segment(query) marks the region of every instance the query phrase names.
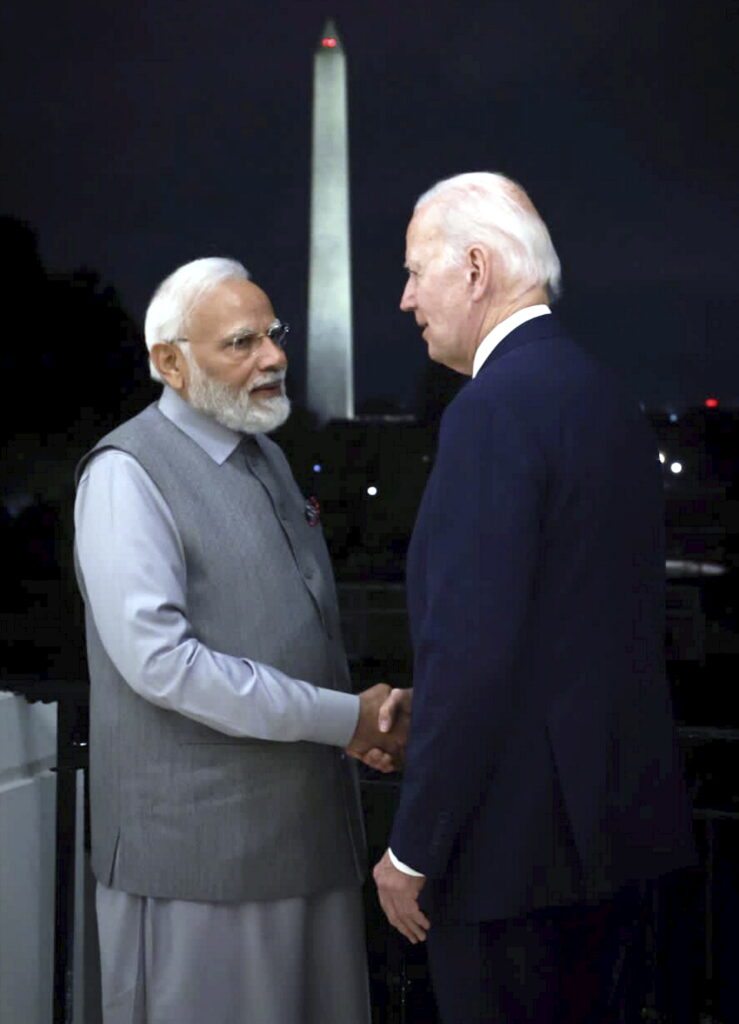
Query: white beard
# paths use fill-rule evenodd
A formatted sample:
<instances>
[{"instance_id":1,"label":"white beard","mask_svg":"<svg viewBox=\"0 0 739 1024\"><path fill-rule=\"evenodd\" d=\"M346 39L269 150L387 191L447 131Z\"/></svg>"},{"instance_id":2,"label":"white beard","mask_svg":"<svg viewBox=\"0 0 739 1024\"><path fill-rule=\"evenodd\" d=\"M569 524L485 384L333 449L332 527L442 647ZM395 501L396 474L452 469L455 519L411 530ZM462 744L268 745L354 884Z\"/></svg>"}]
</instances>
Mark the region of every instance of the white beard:
<instances>
[{"instance_id":1,"label":"white beard","mask_svg":"<svg viewBox=\"0 0 739 1024\"><path fill-rule=\"evenodd\" d=\"M284 393L284 371L262 374L252 382L252 388L275 382L282 382L283 394L277 397L252 400L250 393L245 389L232 387L208 376L195 361L188 349L184 349L189 369L188 400L193 407L214 419L222 425L233 430L250 434L268 433L276 429L286 421L290 413L290 401Z\"/></svg>"}]
</instances>

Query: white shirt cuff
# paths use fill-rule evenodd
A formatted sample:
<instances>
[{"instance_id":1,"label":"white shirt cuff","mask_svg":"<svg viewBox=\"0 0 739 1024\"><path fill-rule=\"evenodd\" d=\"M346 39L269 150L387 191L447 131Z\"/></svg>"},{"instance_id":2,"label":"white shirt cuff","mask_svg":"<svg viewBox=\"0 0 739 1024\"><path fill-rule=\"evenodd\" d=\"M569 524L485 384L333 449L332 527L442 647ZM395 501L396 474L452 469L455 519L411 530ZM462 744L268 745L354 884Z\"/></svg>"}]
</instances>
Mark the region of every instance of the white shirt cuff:
<instances>
[{"instance_id":1,"label":"white shirt cuff","mask_svg":"<svg viewBox=\"0 0 739 1024\"><path fill-rule=\"evenodd\" d=\"M409 867L397 859L390 848L388 848L388 855L394 867L398 870L406 874L416 877L425 877L423 874Z\"/></svg>"}]
</instances>

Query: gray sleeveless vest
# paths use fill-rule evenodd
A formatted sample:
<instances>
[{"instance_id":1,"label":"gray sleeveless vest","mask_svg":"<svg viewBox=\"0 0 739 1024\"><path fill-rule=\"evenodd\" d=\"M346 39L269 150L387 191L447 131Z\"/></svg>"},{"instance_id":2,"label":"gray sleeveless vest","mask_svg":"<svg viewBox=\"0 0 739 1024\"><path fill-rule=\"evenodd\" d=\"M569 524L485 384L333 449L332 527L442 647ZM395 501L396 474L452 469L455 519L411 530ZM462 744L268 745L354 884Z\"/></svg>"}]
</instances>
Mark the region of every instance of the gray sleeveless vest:
<instances>
[{"instance_id":1,"label":"gray sleeveless vest","mask_svg":"<svg viewBox=\"0 0 739 1024\"><path fill-rule=\"evenodd\" d=\"M336 747L306 742L277 742L231 737L142 699L121 677L102 646L88 606L86 620L91 696L90 719L90 781L93 869L98 880L111 887L140 895L203 901L230 901L280 899L360 883L364 870L364 843L355 767ZM170 508L182 540L187 574L187 612L195 637L213 650L266 663L296 678L343 691L350 689L331 568L321 531L306 524L303 500L280 448L262 435L243 442L221 466L153 405L106 436L79 462L78 479L90 457L107 448L122 449L136 458L155 483Z\"/></svg>"}]
</instances>

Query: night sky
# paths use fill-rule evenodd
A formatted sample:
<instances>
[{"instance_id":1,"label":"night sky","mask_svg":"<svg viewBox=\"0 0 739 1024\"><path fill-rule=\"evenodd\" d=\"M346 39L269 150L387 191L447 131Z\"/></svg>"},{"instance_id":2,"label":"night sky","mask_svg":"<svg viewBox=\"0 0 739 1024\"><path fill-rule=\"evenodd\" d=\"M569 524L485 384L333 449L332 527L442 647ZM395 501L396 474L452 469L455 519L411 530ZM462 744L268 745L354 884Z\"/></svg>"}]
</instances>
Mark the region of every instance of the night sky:
<instances>
[{"instance_id":1,"label":"night sky","mask_svg":"<svg viewBox=\"0 0 739 1024\"><path fill-rule=\"evenodd\" d=\"M0 11L4 79L0 97L3 144L1 212L28 221L37 233L46 269L65 273L83 264L97 269L139 324L152 288L177 265L197 256L221 254L239 257L270 294L279 315L291 322L292 392L302 396L306 313L312 56L326 16L334 15L348 56L356 387L359 402L387 398L409 412L416 408L427 357L411 317L399 313L405 228L415 197L441 177L466 170L502 170L525 185L549 225L563 263L565 292L560 311L578 339L621 372L638 397L651 407L697 403L710 392L739 405L737 246L739 162L736 141L739 4L734 0L559 0L441 4L433 0L371 3L276 0L272 3L116 0L57 3L15 0Z\"/></svg>"}]
</instances>

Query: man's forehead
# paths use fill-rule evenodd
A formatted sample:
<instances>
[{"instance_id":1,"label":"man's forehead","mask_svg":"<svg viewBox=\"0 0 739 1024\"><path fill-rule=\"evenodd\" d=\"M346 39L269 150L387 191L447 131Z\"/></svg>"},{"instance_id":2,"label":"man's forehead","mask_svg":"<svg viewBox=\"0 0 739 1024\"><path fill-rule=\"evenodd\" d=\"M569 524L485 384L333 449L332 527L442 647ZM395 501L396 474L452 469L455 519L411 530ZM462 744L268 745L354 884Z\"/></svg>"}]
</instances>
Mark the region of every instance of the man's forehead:
<instances>
[{"instance_id":1,"label":"man's forehead","mask_svg":"<svg viewBox=\"0 0 739 1024\"><path fill-rule=\"evenodd\" d=\"M406 238L406 255L408 259L421 257L433 252L443 241L440 222L436 214L424 207L414 215L408 226Z\"/></svg>"},{"instance_id":2,"label":"man's forehead","mask_svg":"<svg viewBox=\"0 0 739 1024\"><path fill-rule=\"evenodd\" d=\"M271 305L269 298L263 290L252 281L238 278L227 278L214 287L206 297L206 302L209 298L213 303L223 308L240 306L257 308Z\"/></svg>"},{"instance_id":3,"label":"man's forehead","mask_svg":"<svg viewBox=\"0 0 739 1024\"><path fill-rule=\"evenodd\" d=\"M254 321L253 327L261 327L264 319L274 319L274 312L270 301L265 292L251 281L235 278L231 278L220 282L205 295L192 311L191 320L192 324L215 325L226 325L232 322L249 326Z\"/></svg>"}]
</instances>

